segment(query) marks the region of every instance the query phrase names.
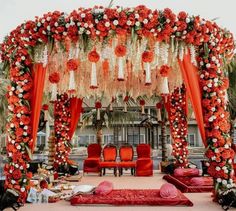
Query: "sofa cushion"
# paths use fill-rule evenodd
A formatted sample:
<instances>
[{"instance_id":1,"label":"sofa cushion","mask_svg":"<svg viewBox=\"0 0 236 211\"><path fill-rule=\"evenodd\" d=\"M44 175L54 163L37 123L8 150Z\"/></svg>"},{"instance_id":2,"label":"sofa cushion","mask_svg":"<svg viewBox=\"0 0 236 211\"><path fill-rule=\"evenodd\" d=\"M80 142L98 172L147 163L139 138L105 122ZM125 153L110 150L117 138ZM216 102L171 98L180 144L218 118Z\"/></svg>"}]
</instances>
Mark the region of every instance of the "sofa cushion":
<instances>
[{"instance_id":1,"label":"sofa cushion","mask_svg":"<svg viewBox=\"0 0 236 211\"><path fill-rule=\"evenodd\" d=\"M110 193L113 189L113 184L111 182L107 181L104 181L102 182L97 186L95 190L95 194L100 195L106 195Z\"/></svg>"},{"instance_id":2,"label":"sofa cushion","mask_svg":"<svg viewBox=\"0 0 236 211\"><path fill-rule=\"evenodd\" d=\"M176 187L172 184L168 183L166 183L162 185L160 189L160 196L163 198L176 198L178 195L178 191Z\"/></svg>"}]
</instances>

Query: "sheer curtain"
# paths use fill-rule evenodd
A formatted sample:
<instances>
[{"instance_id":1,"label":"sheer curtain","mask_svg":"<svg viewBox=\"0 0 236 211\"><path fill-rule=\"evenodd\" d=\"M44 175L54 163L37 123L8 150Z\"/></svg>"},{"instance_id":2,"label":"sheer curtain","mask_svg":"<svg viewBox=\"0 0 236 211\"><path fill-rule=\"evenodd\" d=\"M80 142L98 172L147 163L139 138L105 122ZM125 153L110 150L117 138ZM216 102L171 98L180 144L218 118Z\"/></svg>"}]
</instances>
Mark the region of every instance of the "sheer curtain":
<instances>
[{"instance_id":1,"label":"sheer curtain","mask_svg":"<svg viewBox=\"0 0 236 211\"><path fill-rule=\"evenodd\" d=\"M204 124L203 115L203 111L201 102L202 96L199 83L199 79L198 70L191 62L190 56L191 55L188 54L184 55L183 61L179 60L179 64L183 77L185 85L187 90L187 95L188 93L192 105L196 120L197 121L200 132L204 145L207 146L207 142L206 141Z\"/></svg>"},{"instance_id":2,"label":"sheer curtain","mask_svg":"<svg viewBox=\"0 0 236 211\"><path fill-rule=\"evenodd\" d=\"M71 138L72 138L77 126L78 122L79 119L81 114L82 108L82 104L83 100L81 98L73 97L70 99L71 103L70 101L71 111L71 118L70 129L68 134L71 140Z\"/></svg>"},{"instance_id":3,"label":"sheer curtain","mask_svg":"<svg viewBox=\"0 0 236 211\"><path fill-rule=\"evenodd\" d=\"M35 144L36 140L38 127L40 114L42 103L43 93L45 78L46 72L46 68L42 66L44 65L41 63L36 63L33 67L32 75L33 81L32 97L30 102L31 106L31 114L32 132L33 146L31 150L33 151L34 149Z\"/></svg>"}]
</instances>

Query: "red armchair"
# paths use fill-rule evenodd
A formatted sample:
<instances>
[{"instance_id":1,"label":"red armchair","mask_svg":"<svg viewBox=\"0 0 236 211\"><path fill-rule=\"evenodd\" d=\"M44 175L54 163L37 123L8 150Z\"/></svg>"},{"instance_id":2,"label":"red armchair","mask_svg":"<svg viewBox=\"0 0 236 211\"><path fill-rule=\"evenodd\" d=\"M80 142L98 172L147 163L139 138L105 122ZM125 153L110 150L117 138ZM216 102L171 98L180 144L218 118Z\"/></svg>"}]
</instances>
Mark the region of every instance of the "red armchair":
<instances>
[{"instance_id":1,"label":"red armchair","mask_svg":"<svg viewBox=\"0 0 236 211\"><path fill-rule=\"evenodd\" d=\"M117 164L116 160L117 156L117 149L115 145L109 144L103 148L103 161L100 162L100 176L105 175L106 171L106 168L111 169L113 168L114 170L114 174L116 177L117 173ZM103 173L102 171L103 169Z\"/></svg>"},{"instance_id":2,"label":"red armchair","mask_svg":"<svg viewBox=\"0 0 236 211\"><path fill-rule=\"evenodd\" d=\"M137 147L137 153L136 170L136 176L152 176L153 174L153 160L151 158L151 149L150 145L146 144L139 144Z\"/></svg>"},{"instance_id":3,"label":"red armchair","mask_svg":"<svg viewBox=\"0 0 236 211\"><path fill-rule=\"evenodd\" d=\"M133 148L131 145L125 145L121 146L119 150L120 162L118 163L119 175L120 177L123 173L123 169L129 169L130 167L131 171L131 174L134 175L136 164L136 163L137 162L133 161L133 157L134 153Z\"/></svg>"},{"instance_id":4,"label":"red armchair","mask_svg":"<svg viewBox=\"0 0 236 211\"><path fill-rule=\"evenodd\" d=\"M83 167L83 172L90 173L100 173L100 164L99 166L101 153L102 150L100 145L98 144L90 144L87 149L88 154L88 158L84 160Z\"/></svg>"}]
</instances>

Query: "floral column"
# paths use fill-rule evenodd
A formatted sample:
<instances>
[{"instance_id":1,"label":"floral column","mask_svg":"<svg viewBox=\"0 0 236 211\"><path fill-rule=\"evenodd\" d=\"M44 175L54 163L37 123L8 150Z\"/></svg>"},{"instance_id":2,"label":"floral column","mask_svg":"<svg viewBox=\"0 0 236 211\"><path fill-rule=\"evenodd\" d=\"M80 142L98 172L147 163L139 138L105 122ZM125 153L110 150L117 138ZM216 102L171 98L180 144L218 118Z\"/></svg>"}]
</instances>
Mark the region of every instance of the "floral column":
<instances>
[{"instance_id":1,"label":"floral column","mask_svg":"<svg viewBox=\"0 0 236 211\"><path fill-rule=\"evenodd\" d=\"M177 167L186 167L188 166L188 162L187 155L188 157L188 152L187 145L188 147L187 136L187 129L188 125L187 118L186 91L184 85L180 88L176 88L172 94L170 95L169 104L169 117L171 133L173 141L172 140L173 151L172 153L176 160L176 163L175 163Z\"/></svg>"},{"instance_id":2,"label":"floral column","mask_svg":"<svg viewBox=\"0 0 236 211\"><path fill-rule=\"evenodd\" d=\"M54 165L54 166L57 170L57 168L62 167L66 165L68 161L70 152L71 150L69 142L70 141L69 134L71 118L70 109L70 102L69 98L67 94L62 94L57 96L57 100L55 101L54 116L55 119L54 124L55 135L56 141L55 139L56 149Z\"/></svg>"}]
</instances>

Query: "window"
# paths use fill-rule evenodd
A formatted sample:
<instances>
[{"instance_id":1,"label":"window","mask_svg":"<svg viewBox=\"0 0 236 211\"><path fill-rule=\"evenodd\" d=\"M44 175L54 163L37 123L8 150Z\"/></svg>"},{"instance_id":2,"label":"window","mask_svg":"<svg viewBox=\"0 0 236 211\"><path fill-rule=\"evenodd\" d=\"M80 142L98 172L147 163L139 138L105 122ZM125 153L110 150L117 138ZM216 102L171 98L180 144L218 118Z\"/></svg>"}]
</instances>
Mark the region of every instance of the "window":
<instances>
[{"instance_id":1,"label":"window","mask_svg":"<svg viewBox=\"0 0 236 211\"><path fill-rule=\"evenodd\" d=\"M95 135L80 135L79 137L78 135L77 144L75 141L75 147L80 146L87 146L92 143L95 143Z\"/></svg>"},{"instance_id":2,"label":"window","mask_svg":"<svg viewBox=\"0 0 236 211\"><path fill-rule=\"evenodd\" d=\"M190 147L194 147L197 146L196 143L195 138L195 134L188 134L188 142Z\"/></svg>"},{"instance_id":3,"label":"window","mask_svg":"<svg viewBox=\"0 0 236 211\"><path fill-rule=\"evenodd\" d=\"M114 141L114 136L111 134L105 134L103 137L104 145L111 143L115 142Z\"/></svg>"},{"instance_id":4,"label":"window","mask_svg":"<svg viewBox=\"0 0 236 211\"><path fill-rule=\"evenodd\" d=\"M140 134L140 143L145 143L145 134Z\"/></svg>"}]
</instances>

